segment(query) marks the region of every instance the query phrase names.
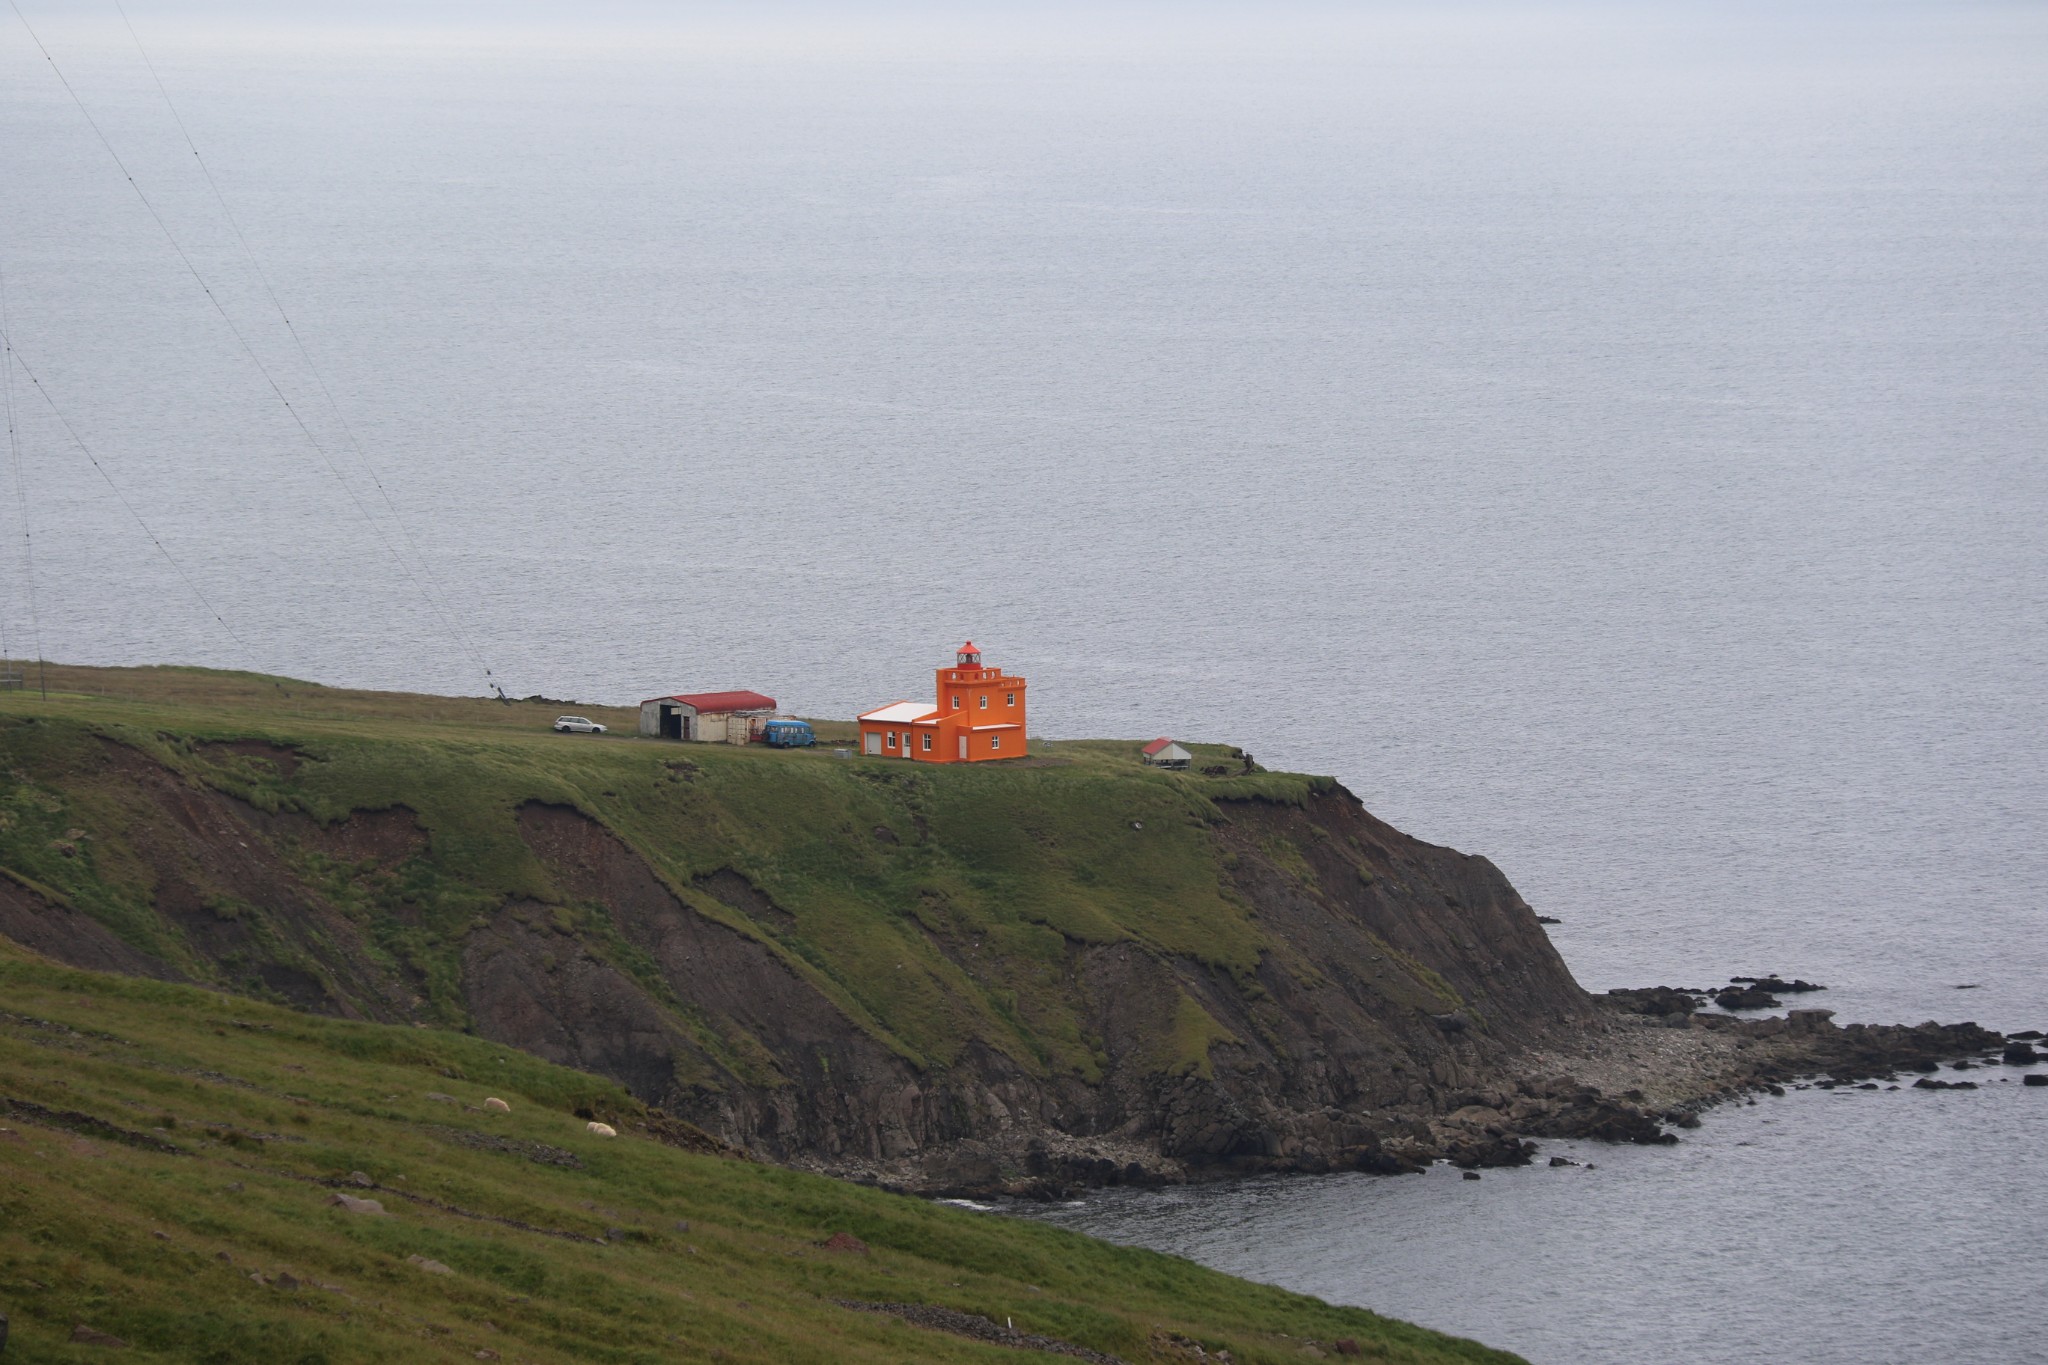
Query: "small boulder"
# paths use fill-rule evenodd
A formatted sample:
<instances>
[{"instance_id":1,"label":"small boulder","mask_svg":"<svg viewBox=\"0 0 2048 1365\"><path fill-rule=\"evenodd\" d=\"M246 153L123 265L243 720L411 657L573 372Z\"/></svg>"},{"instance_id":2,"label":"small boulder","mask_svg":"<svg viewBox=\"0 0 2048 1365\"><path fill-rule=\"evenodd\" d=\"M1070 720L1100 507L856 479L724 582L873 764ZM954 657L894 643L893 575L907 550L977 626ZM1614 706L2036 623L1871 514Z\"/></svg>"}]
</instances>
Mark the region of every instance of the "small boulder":
<instances>
[{"instance_id":1,"label":"small boulder","mask_svg":"<svg viewBox=\"0 0 2048 1365\"><path fill-rule=\"evenodd\" d=\"M452 1268L436 1260L430 1259L417 1254L413 1254L407 1257L408 1262L426 1273L446 1276L454 1274Z\"/></svg>"},{"instance_id":2,"label":"small boulder","mask_svg":"<svg viewBox=\"0 0 2048 1365\"><path fill-rule=\"evenodd\" d=\"M1668 1019L1674 1015L1683 1020L1696 1011L1700 1003L1695 992L1664 986L1641 988L1619 988L1608 991L1600 1002L1623 1012Z\"/></svg>"},{"instance_id":3,"label":"small boulder","mask_svg":"<svg viewBox=\"0 0 2048 1365\"><path fill-rule=\"evenodd\" d=\"M425 1098L431 1101L450 1104L459 1104L460 1102L455 1096L440 1092L426 1092Z\"/></svg>"},{"instance_id":4,"label":"small boulder","mask_svg":"<svg viewBox=\"0 0 2048 1365\"><path fill-rule=\"evenodd\" d=\"M115 1336L81 1323L75 1325L69 1339L73 1343L107 1348L126 1349L129 1343Z\"/></svg>"},{"instance_id":5,"label":"small boulder","mask_svg":"<svg viewBox=\"0 0 2048 1365\"><path fill-rule=\"evenodd\" d=\"M1465 1170L1462 1175L1463 1179L1469 1181L1478 1181L1482 1179L1481 1174L1475 1170Z\"/></svg>"},{"instance_id":6,"label":"small boulder","mask_svg":"<svg viewBox=\"0 0 2048 1365\"><path fill-rule=\"evenodd\" d=\"M2048 1074L2040 1073L2030 1073L2023 1077L2023 1084L2030 1087L2048 1086Z\"/></svg>"},{"instance_id":7,"label":"small boulder","mask_svg":"<svg viewBox=\"0 0 2048 1365\"><path fill-rule=\"evenodd\" d=\"M2042 1059L2042 1054L2036 1051L2029 1043L2023 1041L2010 1043L2003 1049L2002 1059L2006 1064L2021 1066L2032 1065Z\"/></svg>"},{"instance_id":8,"label":"small boulder","mask_svg":"<svg viewBox=\"0 0 2048 1365\"><path fill-rule=\"evenodd\" d=\"M843 1230L833 1234L822 1243L823 1249L834 1252L864 1255L869 1254L869 1248L862 1240Z\"/></svg>"},{"instance_id":9,"label":"small boulder","mask_svg":"<svg viewBox=\"0 0 2048 1365\"><path fill-rule=\"evenodd\" d=\"M375 1215L387 1215L387 1211L378 1200L360 1198L337 1192L331 1196L328 1202L330 1206L338 1206L351 1213Z\"/></svg>"},{"instance_id":10,"label":"small boulder","mask_svg":"<svg viewBox=\"0 0 2048 1365\"><path fill-rule=\"evenodd\" d=\"M1719 992L1714 998L1717 1005L1726 1010L1735 1011L1776 1008L1782 1003L1767 990L1751 987L1743 989L1730 989Z\"/></svg>"},{"instance_id":11,"label":"small boulder","mask_svg":"<svg viewBox=\"0 0 2048 1365\"><path fill-rule=\"evenodd\" d=\"M596 1120L587 1122L587 1130L590 1134L601 1137L609 1138L617 1136L617 1130L610 1125Z\"/></svg>"},{"instance_id":12,"label":"small boulder","mask_svg":"<svg viewBox=\"0 0 2048 1365\"><path fill-rule=\"evenodd\" d=\"M358 1170L349 1172L348 1180L351 1185L363 1188L374 1188L376 1183L373 1178L363 1171Z\"/></svg>"},{"instance_id":13,"label":"small boulder","mask_svg":"<svg viewBox=\"0 0 2048 1365\"><path fill-rule=\"evenodd\" d=\"M1732 982L1768 992L1783 993L1800 993L1824 990L1825 986L1800 979L1787 981L1775 974L1763 977L1747 976L1731 976Z\"/></svg>"},{"instance_id":14,"label":"small boulder","mask_svg":"<svg viewBox=\"0 0 2048 1365\"><path fill-rule=\"evenodd\" d=\"M483 1108L487 1111L505 1113L510 1113L510 1105L505 1101L496 1097L488 1097L483 1103Z\"/></svg>"}]
</instances>

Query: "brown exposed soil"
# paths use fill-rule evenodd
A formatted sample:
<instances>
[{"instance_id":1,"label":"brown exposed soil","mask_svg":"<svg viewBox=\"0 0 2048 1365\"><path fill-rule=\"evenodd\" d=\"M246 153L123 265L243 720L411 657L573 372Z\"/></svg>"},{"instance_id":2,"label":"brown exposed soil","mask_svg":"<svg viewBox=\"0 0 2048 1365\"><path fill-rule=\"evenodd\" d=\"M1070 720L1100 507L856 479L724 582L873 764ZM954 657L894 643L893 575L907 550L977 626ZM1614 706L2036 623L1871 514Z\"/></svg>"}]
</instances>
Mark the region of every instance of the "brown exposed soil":
<instances>
[{"instance_id":1,"label":"brown exposed soil","mask_svg":"<svg viewBox=\"0 0 2048 1365\"><path fill-rule=\"evenodd\" d=\"M942 1133L936 1124L945 1111L926 1103L915 1067L877 1042L770 946L688 906L636 854L601 825L568 808L531 804L519 811L518 826L565 900L602 904L624 938L657 966L659 983L634 980L576 942L534 929L541 906L510 906L465 951L464 984L481 1032L553 1058L625 1079L637 1094L728 1140L784 1160L798 1155L888 1157L914 1151ZM787 917L738 875L726 871L702 880L720 901L753 917ZM677 1004L685 1027L659 1006Z\"/></svg>"},{"instance_id":2,"label":"brown exposed soil","mask_svg":"<svg viewBox=\"0 0 2048 1365\"><path fill-rule=\"evenodd\" d=\"M303 761L303 755L294 748L259 739L243 739L228 741L202 741L193 745L194 752L204 758L216 761L235 758L248 760L274 769L278 776L288 779L296 776Z\"/></svg>"},{"instance_id":3,"label":"brown exposed soil","mask_svg":"<svg viewBox=\"0 0 2048 1365\"><path fill-rule=\"evenodd\" d=\"M794 928L794 916L774 902L740 874L728 867L694 879L694 886L762 925L785 929Z\"/></svg>"},{"instance_id":4,"label":"brown exposed soil","mask_svg":"<svg viewBox=\"0 0 2048 1365\"><path fill-rule=\"evenodd\" d=\"M44 955L76 967L170 980L181 979L181 974L166 963L131 946L87 914L54 901L8 877L0 876L0 934Z\"/></svg>"},{"instance_id":5,"label":"brown exposed soil","mask_svg":"<svg viewBox=\"0 0 2048 1365\"><path fill-rule=\"evenodd\" d=\"M410 991L375 965L379 959L356 926L305 880L290 858L296 844L396 857L422 840L408 812L377 812L359 827L352 819L327 830L298 814L268 815L233 797L189 782L148 755L112 741L102 741L96 755L106 787L122 792L123 814L114 836L127 863L146 882L150 904L175 933L182 955L167 962L122 941L107 929L37 898L0 911L22 933L6 932L64 962L168 977L201 977L279 999L308 1012L389 1019L402 1016ZM297 760L290 750L246 740L234 750Z\"/></svg>"},{"instance_id":6,"label":"brown exposed soil","mask_svg":"<svg viewBox=\"0 0 2048 1365\"><path fill-rule=\"evenodd\" d=\"M293 812L282 818L291 834L302 845L343 863L368 863L382 869L392 869L428 851L428 837L413 811L403 805L377 810L356 810L347 819L325 826Z\"/></svg>"}]
</instances>

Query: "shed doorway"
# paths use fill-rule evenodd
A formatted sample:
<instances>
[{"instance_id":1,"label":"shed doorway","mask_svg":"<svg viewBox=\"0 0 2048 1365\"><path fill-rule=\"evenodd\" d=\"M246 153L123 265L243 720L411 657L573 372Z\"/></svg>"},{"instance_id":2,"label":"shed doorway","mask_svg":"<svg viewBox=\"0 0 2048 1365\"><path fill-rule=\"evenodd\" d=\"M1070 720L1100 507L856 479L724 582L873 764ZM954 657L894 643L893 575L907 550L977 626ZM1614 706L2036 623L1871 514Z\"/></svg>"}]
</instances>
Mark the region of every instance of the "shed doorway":
<instances>
[{"instance_id":1,"label":"shed doorway","mask_svg":"<svg viewBox=\"0 0 2048 1365\"><path fill-rule=\"evenodd\" d=\"M665 738L680 740L685 738L685 719L679 707L663 706L660 713L660 735Z\"/></svg>"}]
</instances>

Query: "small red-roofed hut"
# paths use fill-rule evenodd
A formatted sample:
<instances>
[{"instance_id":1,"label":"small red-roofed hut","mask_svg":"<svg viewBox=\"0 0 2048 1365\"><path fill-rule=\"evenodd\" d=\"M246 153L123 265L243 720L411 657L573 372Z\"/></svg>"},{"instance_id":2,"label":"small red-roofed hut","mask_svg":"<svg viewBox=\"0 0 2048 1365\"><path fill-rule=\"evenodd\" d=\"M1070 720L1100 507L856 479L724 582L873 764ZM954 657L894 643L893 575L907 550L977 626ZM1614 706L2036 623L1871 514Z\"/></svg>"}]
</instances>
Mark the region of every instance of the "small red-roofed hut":
<instances>
[{"instance_id":1,"label":"small red-roofed hut","mask_svg":"<svg viewBox=\"0 0 2048 1365\"><path fill-rule=\"evenodd\" d=\"M1190 752L1168 737L1161 737L1144 746L1141 752L1144 761L1149 765L1172 769L1184 769L1188 767L1192 756Z\"/></svg>"}]
</instances>

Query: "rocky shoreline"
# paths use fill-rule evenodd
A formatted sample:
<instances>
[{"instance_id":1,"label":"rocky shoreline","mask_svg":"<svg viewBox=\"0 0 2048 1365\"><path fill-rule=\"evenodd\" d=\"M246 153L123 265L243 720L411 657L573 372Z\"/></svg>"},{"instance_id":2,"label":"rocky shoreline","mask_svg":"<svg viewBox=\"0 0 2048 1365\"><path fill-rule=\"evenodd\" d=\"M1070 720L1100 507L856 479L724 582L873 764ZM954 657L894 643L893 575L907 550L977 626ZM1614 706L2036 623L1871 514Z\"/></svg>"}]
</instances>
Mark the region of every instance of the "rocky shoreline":
<instances>
[{"instance_id":1,"label":"rocky shoreline","mask_svg":"<svg viewBox=\"0 0 2048 1365\"><path fill-rule=\"evenodd\" d=\"M942 1198L1052 1200L1092 1187L1173 1185L1272 1172L1410 1174L1441 1160L1469 1170L1528 1164L1539 1156L1541 1141L1575 1139L1640 1144L1675 1144L1679 1130L1699 1127L1701 1114L1718 1105L1798 1088L1976 1088L1957 1072L2048 1063L2038 1030L2008 1036L1973 1024L1837 1025L1827 1009L1793 1009L1779 1017L1743 1018L1702 1008L1706 1000L1729 992L1652 987L1593 997L1601 1009L1577 1043L1524 1051L1490 1083L1442 1093L1425 1102L1350 1117L1352 1141L1334 1149L1309 1142L1212 1161L1162 1157L1156 1143L1126 1138L1036 1134L1013 1141L969 1140L901 1162L793 1163L909 1193ZM1764 978L1737 982L1736 988L1803 994L1819 986ZM2048 1085L2048 1071L2028 1071L2027 1085Z\"/></svg>"}]
</instances>

